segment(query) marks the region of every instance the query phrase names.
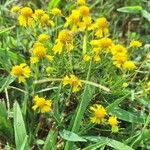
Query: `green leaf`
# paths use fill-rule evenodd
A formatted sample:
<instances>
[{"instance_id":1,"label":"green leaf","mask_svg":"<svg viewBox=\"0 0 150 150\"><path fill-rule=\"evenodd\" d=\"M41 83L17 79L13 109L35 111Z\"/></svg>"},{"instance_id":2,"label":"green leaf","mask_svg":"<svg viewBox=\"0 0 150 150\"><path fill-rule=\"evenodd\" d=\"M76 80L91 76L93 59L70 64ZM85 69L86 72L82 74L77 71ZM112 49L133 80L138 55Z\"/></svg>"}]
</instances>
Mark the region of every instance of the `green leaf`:
<instances>
[{"instance_id":1,"label":"green leaf","mask_svg":"<svg viewBox=\"0 0 150 150\"><path fill-rule=\"evenodd\" d=\"M50 1L48 6L49 10L55 7L57 7L60 1L61 0L52 0Z\"/></svg>"},{"instance_id":2,"label":"green leaf","mask_svg":"<svg viewBox=\"0 0 150 150\"><path fill-rule=\"evenodd\" d=\"M59 132L61 137L66 140L71 141L77 142L78 141L79 141L85 142L88 141L83 138L72 132L68 131L64 129L64 130Z\"/></svg>"},{"instance_id":3,"label":"green leaf","mask_svg":"<svg viewBox=\"0 0 150 150\"><path fill-rule=\"evenodd\" d=\"M110 138L99 136L86 136L82 137L90 141L98 143L96 142L104 142L105 140L106 144L107 145L115 149L120 150L134 150L132 148L127 145L126 145L123 143Z\"/></svg>"},{"instance_id":4,"label":"green leaf","mask_svg":"<svg viewBox=\"0 0 150 150\"><path fill-rule=\"evenodd\" d=\"M28 141L25 141L25 139L26 139L28 135L27 136L25 125L23 119L22 113L19 105L17 101L14 103L13 110L14 123L14 127L15 139L16 149L19 150L23 147L24 147L24 150L28 150L29 148Z\"/></svg>"},{"instance_id":5,"label":"green leaf","mask_svg":"<svg viewBox=\"0 0 150 150\"><path fill-rule=\"evenodd\" d=\"M16 79L14 77L10 76L9 76L5 78L3 76L0 82L1 87L0 90L0 94L5 88L9 88L7 87Z\"/></svg>"},{"instance_id":6,"label":"green leaf","mask_svg":"<svg viewBox=\"0 0 150 150\"><path fill-rule=\"evenodd\" d=\"M117 11L125 13L128 13L135 14L139 13L144 9L140 6L128 6L126 7L118 8Z\"/></svg>"},{"instance_id":7,"label":"green leaf","mask_svg":"<svg viewBox=\"0 0 150 150\"><path fill-rule=\"evenodd\" d=\"M12 30L12 29L16 27L14 26L6 28L0 30L0 34L1 34L8 31Z\"/></svg>"},{"instance_id":8,"label":"green leaf","mask_svg":"<svg viewBox=\"0 0 150 150\"><path fill-rule=\"evenodd\" d=\"M44 143L44 145L43 150L56 150L56 145L58 132L56 131L50 130L52 131L49 131L48 135Z\"/></svg>"},{"instance_id":9,"label":"green leaf","mask_svg":"<svg viewBox=\"0 0 150 150\"><path fill-rule=\"evenodd\" d=\"M130 112L122 109L120 108L115 108L112 110L108 112L111 113L111 114L116 116L118 118L125 121L132 123L144 123L144 118L141 117L133 114L133 113Z\"/></svg>"},{"instance_id":10,"label":"green leaf","mask_svg":"<svg viewBox=\"0 0 150 150\"><path fill-rule=\"evenodd\" d=\"M141 12L142 16L150 22L150 13L145 10L142 10Z\"/></svg>"}]
</instances>

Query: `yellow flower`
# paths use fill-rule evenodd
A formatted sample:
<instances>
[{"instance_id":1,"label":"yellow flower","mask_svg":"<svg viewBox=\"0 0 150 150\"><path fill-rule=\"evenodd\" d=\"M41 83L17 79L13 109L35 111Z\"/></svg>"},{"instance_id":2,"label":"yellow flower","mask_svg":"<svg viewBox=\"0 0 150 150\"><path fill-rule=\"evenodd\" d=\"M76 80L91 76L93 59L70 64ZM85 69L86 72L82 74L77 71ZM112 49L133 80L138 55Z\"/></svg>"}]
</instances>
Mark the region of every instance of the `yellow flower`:
<instances>
[{"instance_id":1,"label":"yellow flower","mask_svg":"<svg viewBox=\"0 0 150 150\"><path fill-rule=\"evenodd\" d=\"M46 49L44 46L37 46L33 48L33 54L40 59L47 57L46 56L46 52L47 54Z\"/></svg>"},{"instance_id":2,"label":"yellow flower","mask_svg":"<svg viewBox=\"0 0 150 150\"><path fill-rule=\"evenodd\" d=\"M39 58L37 57L30 57L30 62L31 64L35 64L35 63L39 62Z\"/></svg>"},{"instance_id":3,"label":"yellow flower","mask_svg":"<svg viewBox=\"0 0 150 150\"><path fill-rule=\"evenodd\" d=\"M89 55L85 54L83 58L84 61L86 62L90 61L91 57Z\"/></svg>"},{"instance_id":4,"label":"yellow flower","mask_svg":"<svg viewBox=\"0 0 150 150\"><path fill-rule=\"evenodd\" d=\"M92 112L91 122L97 124L98 124L102 123L106 120L104 119L107 114L106 110L105 109L102 105L96 104L92 106L91 105L90 109Z\"/></svg>"},{"instance_id":5,"label":"yellow flower","mask_svg":"<svg viewBox=\"0 0 150 150\"><path fill-rule=\"evenodd\" d=\"M105 36L109 33L107 19L103 17L101 18L96 19L96 21L94 25L94 28L98 29L97 30L95 34L97 37L101 37L100 38Z\"/></svg>"},{"instance_id":6,"label":"yellow flower","mask_svg":"<svg viewBox=\"0 0 150 150\"><path fill-rule=\"evenodd\" d=\"M113 44L111 39L109 38L101 38L99 41L99 46L103 49L109 50L109 49L112 45Z\"/></svg>"},{"instance_id":7,"label":"yellow flower","mask_svg":"<svg viewBox=\"0 0 150 150\"><path fill-rule=\"evenodd\" d=\"M78 27L78 25L80 21L80 12L77 10L72 10L72 12L69 17L64 18L66 19L65 25L64 23L64 27L66 27L71 26L71 30L72 32L76 32Z\"/></svg>"},{"instance_id":8,"label":"yellow flower","mask_svg":"<svg viewBox=\"0 0 150 150\"><path fill-rule=\"evenodd\" d=\"M52 105L52 101L50 100L46 100L45 98L41 97L35 96L33 100L34 100L34 106L32 106L32 109L35 111L38 107L40 109L41 113L43 113L50 112L52 108L51 109Z\"/></svg>"},{"instance_id":9,"label":"yellow flower","mask_svg":"<svg viewBox=\"0 0 150 150\"><path fill-rule=\"evenodd\" d=\"M111 48L111 53L114 55L119 53L124 54L128 53L127 52L127 49L123 46L119 44L115 45L114 44Z\"/></svg>"},{"instance_id":10,"label":"yellow flower","mask_svg":"<svg viewBox=\"0 0 150 150\"><path fill-rule=\"evenodd\" d=\"M113 63L117 68L121 68L123 64L127 61L127 55L123 53L119 53L117 54L112 57Z\"/></svg>"},{"instance_id":11,"label":"yellow flower","mask_svg":"<svg viewBox=\"0 0 150 150\"><path fill-rule=\"evenodd\" d=\"M72 92L78 92L80 90L81 86L81 82L76 76L71 74L70 77L66 75L63 80L63 85L66 86L66 85L70 85L72 89Z\"/></svg>"},{"instance_id":12,"label":"yellow flower","mask_svg":"<svg viewBox=\"0 0 150 150\"><path fill-rule=\"evenodd\" d=\"M148 90L150 90L150 81L148 81L147 84Z\"/></svg>"},{"instance_id":13,"label":"yellow flower","mask_svg":"<svg viewBox=\"0 0 150 150\"><path fill-rule=\"evenodd\" d=\"M118 123L117 118L116 116L112 116L110 117L109 117L108 121L109 125L113 128L111 128L112 132L114 132L114 133L119 131L118 125L119 121Z\"/></svg>"},{"instance_id":14,"label":"yellow flower","mask_svg":"<svg viewBox=\"0 0 150 150\"><path fill-rule=\"evenodd\" d=\"M20 11L21 14L18 18L18 19L20 26L24 26L24 27L28 26L32 26L34 22L33 17L33 12L31 8L27 7L23 7Z\"/></svg>"},{"instance_id":15,"label":"yellow flower","mask_svg":"<svg viewBox=\"0 0 150 150\"><path fill-rule=\"evenodd\" d=\"M77 4L80 5L85 5L85 0L77 0Z\"/></svg>"},{"instance_id":16,"label":"yellow flower","mask_svg":"<svg viewBox=\"0 0 150 150\"><path fill-rule=\"evenodd\" d=\"M20 7L16 5L11 8L11 12L16 13L20 10Z\"/></svg>"},{"instance_id":17,"label":"yellow flower","mask_svg":"<svg viewBox=\"0 0 150 150\"><path fill-rule=\"evenodd\" d=\"M89 7L85 6L81 6L79 7L79 11L81 15L82 16L88 16L89 14Z\"/></svg>"},{"instance_id":18,"label":"yellow flower","mask_svg":"<svg viewBox=\"0 0 150 150\"><path fill-rule=\"evenodd\" d=\"M101 61L101 59L99 55L95 55L94 57L94 61L97 62Z\"/></svg>"},{"instance_id":19,"label":"yellow flower","mask_svg":"<svg viewBox=\"0 0 150 150\"><path fill-rule=\"evenodd\" d=\"M132 61L126 61L123 66L124 68L124 69L128 70L132 70L136 68L135 63Z\"/></svg>"},{"instance_id":20,"label":"yellow flower","mask_svg":"<svg viewBox=\"0 0 150 150\"><path fill-rule=\"evenodd\" d=\"M48 14L44 14L40 19L41 25L44 26L53 27L54 26L54 22L49 18Z\"/></svg>"},{"instance_id":21,"label":"yellow flower","mask_svg":"<svg viewBox=\"0 0 150 150\"><path fill-rule=\"evenodd\" d=\"M61 53L63 48L65 47L67 50L68 51L72 49L73 49L73 37L72 32L71 32L67 30L63 30L59 32L58 39L55 40L55 44L53 48L52 49L56 55L58 52L60 54Z\"/></svg>"},{"instance_id":22,"label":"yellow flower","mask_svg":"<svg viewBox=\"0 0 150 150\"><path fill-rule=\"evenodd\" d=\"M125 84L124 82L122 86L125 88L129 86L129 84L125 82Z\"/></svg>"},{"instance_id":23,"label":"yellow flower","mask_svg":"<svg viewBox=\"0 0 150 150\"><path fill-rule=\"evenodd\" d=\"M40 9L37 9L37 11L36 9L33 15L33 16L36 21L42 17L45 13L44 10Z\"/></svg>"},{"instance_id":24,"label":"yellow flower","mask_svg":"<svg viewBox=\"0 0 150 150\"><path fill-rule=\"evenodd\" d=\"M23 63L19 65L17 65L12 67L11 74L13 76L17 77L19 81L20 82L18 83L25 82L25 78L29 78L30 76L30 71L31 73L29 66L28 68L27 64Z\"/></svg>"},{"instance_id":25,"label":"yellow flower","mask_svg":"<svg viewBox=\"0 0 150 150\"><path fill-rule=\"evenodd\" d=\"M82 22L79 23L79 28L82 30L86 30L84 29L91 30L92 22L92 18L89 16L85 16L87 17L83 17Z\"/></svg>"},{"instance_id":26,"label":"yellow flower","mask_svg":"<svg viewBox=\"0 0 150 150\"><path fill-rule=\"evenodd\" d=\"M133 47L138 48L142 46L142 42L141 41L133 40L130 42L130 47Z\"/></svg>"},{"instance_id":27,"label":"yellow flower","mask_svg":"<svg viewBox=\"0 0 150 150\"><path fill-rule=\"evenodd\" d=\"M55 16L61 16L62 15L61 10L57 8L53 8L52 10L52 14Z\"/></svg>"},{"instance_id":28,"label":"yellow flower","mask_svg":"<svg viewBox=\"0 0 150 150\"><path fill-rule=\"evenodd\" d=\"M38 41L40 42L44 42L48 40L49 36L46 34L40 34L38 37Z\"/></svg>"}]
</instances>

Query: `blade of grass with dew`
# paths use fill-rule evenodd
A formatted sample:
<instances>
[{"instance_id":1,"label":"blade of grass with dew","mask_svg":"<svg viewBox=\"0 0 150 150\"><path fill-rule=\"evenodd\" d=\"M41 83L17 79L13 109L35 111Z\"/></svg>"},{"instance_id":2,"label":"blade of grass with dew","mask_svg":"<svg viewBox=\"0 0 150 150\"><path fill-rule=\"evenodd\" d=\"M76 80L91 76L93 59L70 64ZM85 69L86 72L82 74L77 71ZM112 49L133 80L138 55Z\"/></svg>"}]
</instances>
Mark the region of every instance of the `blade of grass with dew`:
<instances>
[{"instance_id":1,"label":"blade of grass with dew","mask_svg":"<svg viewBox=\"0 0 150 150\"><path fill-rule=\"evenodd\" d=\"M86 84L85 85L84 90L80 103L79 103L74 116L73 117L70 123L71 131L71 132L78 133L80 128L80 124L82 120L84 114L87 108L90 101L95 90L94 88ZM72 149L73 143L74 142L67 141L65 145L65 146L64 150ZM90 77L91 67L92 62L90 62L89 68L87 76L87 79L85 80L89 80Z\"/></svg>"},{"instance_id":2,"label":"blade of grass with dew","mask_svg":"<svg viewBox=\"0 0 150 150\"><path fill-rule=\"evenodd\" d=\"M15 139L16 149L19 150L23 147L22 146L24 147L24 150L28 150L29 148L28 141L25 142L25 138L29 135L27 135L25 126L21 110L19 105L17 101L14 103L13 110L14 123L14 127ZM25 144L25 146L23 146L24 142Z\"/></svg>"}]
</instances>

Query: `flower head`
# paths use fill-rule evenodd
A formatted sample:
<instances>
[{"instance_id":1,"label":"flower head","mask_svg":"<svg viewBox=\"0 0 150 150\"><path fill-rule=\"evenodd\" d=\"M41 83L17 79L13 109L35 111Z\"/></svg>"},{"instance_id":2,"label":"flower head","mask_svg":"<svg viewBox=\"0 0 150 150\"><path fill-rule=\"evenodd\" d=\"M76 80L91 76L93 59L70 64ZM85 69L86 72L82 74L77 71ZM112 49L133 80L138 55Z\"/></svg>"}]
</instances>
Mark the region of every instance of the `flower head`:
<instances>
[{"instance_id":1,"label":"flower head","mask_svg":"<svg viewBox=\"0 0 150 150\"><path fill-rule=\"evenodd\" d=\"M61 10L57 8L53 8L52 10L52 14L55 16L61 16L62 15Z\"/></svg>"},{"instance_id":2,"label":"flower head","mask_svg":"<svg viewBox=\"0 0 150 150\"><path fill-rule=\"evenodd\" d=\"M142 42L141 41L133 40L130 42L130 47L133 47L138 48L142 46Z\"/></svg>"},{"instance_id":3,"label":"flower head","mask_svg":"<svg viewBox=\"0 0 150 150\"><path fill-rule=\"evenodd\" d=\"M40 9L39 9L35 10L35 11L33 15L34 19L37 20L41 18L45 13L44 10Z\"/></svg>"},{"instance_id":4,"label":"flower head","mask_svg":"<svg viewBox=\"0 0 150 150\"><path fill-rule=\"evenodd\" d=\"M46 34L40 34L38 37L38 41L40 42L44 42L48 40L49 36Z\"/></svg>"},{"instance_id":5,"label":"flower head","mask_svg":"<svg viewBox=\"0 0 150 150\"><path fill-rule=\"evenodd\" d=\"M90 107L90 109L92 114L91 121L92 123L99 124L104 122L106 120L104 119L107 114L106 110L105 109L102 105L96 104Z\"/></svg>"},{"instance_id":6,"label":"flower head","mask_svg":"<svg viewBox=\"0 0 150 150\"><path fill-rule=\"evenodd\" d=\"M88 16L89 14L89 7L85 6L81 6L79 7L79 11L81 15L82 16Z\"/></svg>"},{"instance_id":7,"label":"flower head","mask_svg":"<svg viewBox=\"0 0 150 150\"><path fill-rule=\"evenodd\" d=\"M78 92L80 90L81 86L81 82L76 76L71 74L70 77L66 75L63 80L63 85L65 86L66 85L70 85L72 89L72 92Z\"/></svg>"},{"instance_id":8,"label":"flower head","mask_svg":"<svg viewBox=\"0 0 150 150\"><path fill-rule=\"evenodd\" d=\"M118 132L119 129L118 126L119 121L118 123L117 118L116 116L113 116L109 117L108 121L109 125L113 128L111 128L112 132L115 132L113 133Z\"/></svg>"},{"instance_id":9,"label":"flower head","mask_svg":"<svg viewBox=\"0 0 150 150\"><path fill-rule=\"evenodd\" d=\"M11 8L11 12L16 13L20 10L20 7L16 5Z\"/></svg>"},{"instance_id":10,"label":"flower head","mask_svg":"<svg viewBox=\"0 0 150 150\"><path fill-rule=\"evenodd\" d=\"M80 5L85 5L85 0L77 0L77 4Z\"/></svg>"},{"instance_id":11,"label":"flower head","mask_svg":"<svg viewBox=\"0 0 150 150\"><path fill-rule=\"evenodd\" d=\"M83 58L84 61L86 62L90 61L91 57L89 55L85 54Z\"/></svg>"},{"instance_id":12,"label":"flower head","mask_svg":"<svg viewBox=\"0 0 150 150\"><path fill-rule=\"evenodd\" d=\"M30 76L30 71L31 73L29 66L28 68L27 64L23 63L19 65L17 65L12 67L11 74L13 76L17 77L19 81L20 82L18 83L25 82L25 78L29 78Z\"/></svg>"},{"instance_id":13,"label":"flower head","mask_svg":"<svg viewBox=\"0 0 150 150\"><path fill-rule=\"evenodd\" d=\"M130 71L131 70L135 69L136 67L134 62L132 61L127 61L123 64L123 68Z\"/></svg>"},{"instance_id":14,"label":"flower head","mask_svg":"<svg viewBox=\"0 0 150 150\"><path fill-rule=\"evenodd\" d=\"M35 96L33 100L34 100L34 106L32 106L32 109L35 110L38 108L40 109L41 113L43 113L51 111L52 103L52 101L50 100L46 100L45 98L37 96Z\"/></svg>"}]
</instances>

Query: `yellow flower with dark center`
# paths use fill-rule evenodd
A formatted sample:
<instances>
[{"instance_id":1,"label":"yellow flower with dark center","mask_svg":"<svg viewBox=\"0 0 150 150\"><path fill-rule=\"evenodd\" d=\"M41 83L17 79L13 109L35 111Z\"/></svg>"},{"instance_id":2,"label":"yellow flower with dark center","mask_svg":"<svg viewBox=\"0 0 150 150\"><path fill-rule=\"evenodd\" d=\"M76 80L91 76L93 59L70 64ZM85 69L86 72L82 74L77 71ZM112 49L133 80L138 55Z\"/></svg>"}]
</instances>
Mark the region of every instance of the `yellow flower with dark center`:
<instances>
[{"instance_id":1,"label":"yellow flower with dark center","mask_svg":"<svg viewBox=\"0 0 150 150\"><path fill-rule=\"evenodd\" d=\"M23 63L19 65L17 65L12 67L11 74L13 76L17 77L19 81L19 83L24 82L25 82L25 78L29 78L30 76L30 72L31 74L30 68L26 65L28 64Z\"/></svg>"},{"instance_id":2,"label":"yellow flower with dark center","mask_svg":"<svg viewBox=\"0 0 150 150\"><path fill-rule=\"evenodd\" d=\"M92 123L99 124L103 123L105 121L105 117L107 114L106 110L102 105L96 104L90 107L90 109L92 114L91 121Z\"/></svg>"},{"instance_id":3,"label":"yellow flower with dark center","mask_svg":"<svg viewBox=\"0 0 150 150\"><path fill-rule=\"evenodd\" d=\"M119 131L118 125L119 121L118 123L117 118L116 116L113 116L109 117L108 121L109 125L113 128L111 129L113 133L114 131L114 133Z\"/></svg>"},{"instance_id":4,"label":"yellow flower with dark center","mask_svg":"<svg viewBox=\"0 0 150 150\"><path fill-rule=\"evenodd\" d=\"M72 49L73 49L73 36L71 31L65 30L63 30L59 32L58 39L56 39L55 44L52 50L53 50L55 54L59 53L60 54L61 53L63 48L65 47L67 50L68 51Z\"/></svg>"},{"instance_id":5,"label":"yellow flower with dark center","mask_svg":"<svg viewBox=\"0 0 150 150\"><path fill-rule=\"evenodd\" d=\"M38 41L40 42L44 42L48 40L49 36L46 34L40 34L38 37Z\"/></svg>"},{"instance_id":6,"label":"yellow flower with dark center","mask_svg":"<svg viewBox=\"0 0 150 150\"><path fill-rule=\"evenodd\" d=\"M133 40L130 42L130 47L138 48L142 46L142 42L141 41Z\"/></svg>"},{"instance_id":7,"label":"yellow flower with dark center","mask_svg":"<svg viewBox=\"0 0 150 150\"><path fill-rule=\"evenodd\" d=\"M101 38L102 37L106 36L109 32L107 19L103 17L101 18L96 19L96 21L94 25L94 28L97 29L96 33L95 34L96 36Z\"/></svg>"},{"instance_id":8,"label":"yellow flower with dark center","mask_svg":"<svg viewBox=\"0 0 150 150\"><path fill-rule=\"evenodd\" d=\"M132 61L127 61L123 64L123 68L130 71L130 70L134 70L136 67L134 62Z\"/></svg>"},{"instance_id":9,"label":"yellow flower with dark center","mask_svg":"<svg viewBox=\"0 0 150 150\"><path fill-rule=\"evenodd\" d=\"M70 77L66 75L63 80L63 84L64 86L69 85L71 86L72 90L72 92L78 92L80 89L82 85L81 86L81 82L75 75L71 74Z\"/></svg>"},{"instance_id":10,"label":"yellow flower with dark center","mask_svg":"<svg viewBox=\"0 0 150 150\"><path fill-rule=\"evenodd\" d=\"M28 26L32 26L34 22L33 17L33 12L31 8L27 7L23 7L20 11L20 15L21 14L18 18L18 19L20 26L24 26L24 27Z\"/></svg>"},{"instance_id":11,"label":"yellow flower with dark center","mask_svg":"<svg viewBox=\"0 0 150 150\"><path fill-rule=\"evenodd\" d=\"M61 10L57 8L53 8L52 10L52 14L55 16L61 16L62 14Z\"/></svg>"},{"instance_id":12,"label":"yellow flower with dark center","mask_svg":"<svg viewBox=\"0 0 150 150\"><path fill-rule=\"evenodd\" d=\"M37 96L35 96L33 100L34 100L34 106L31 108L35 111L38 107L39 108L41 113L43 113L50 112L52 108L51 109L52 105L52 101L50 100L46 100L45 98Z\"/></svg>"}]
</instances>

